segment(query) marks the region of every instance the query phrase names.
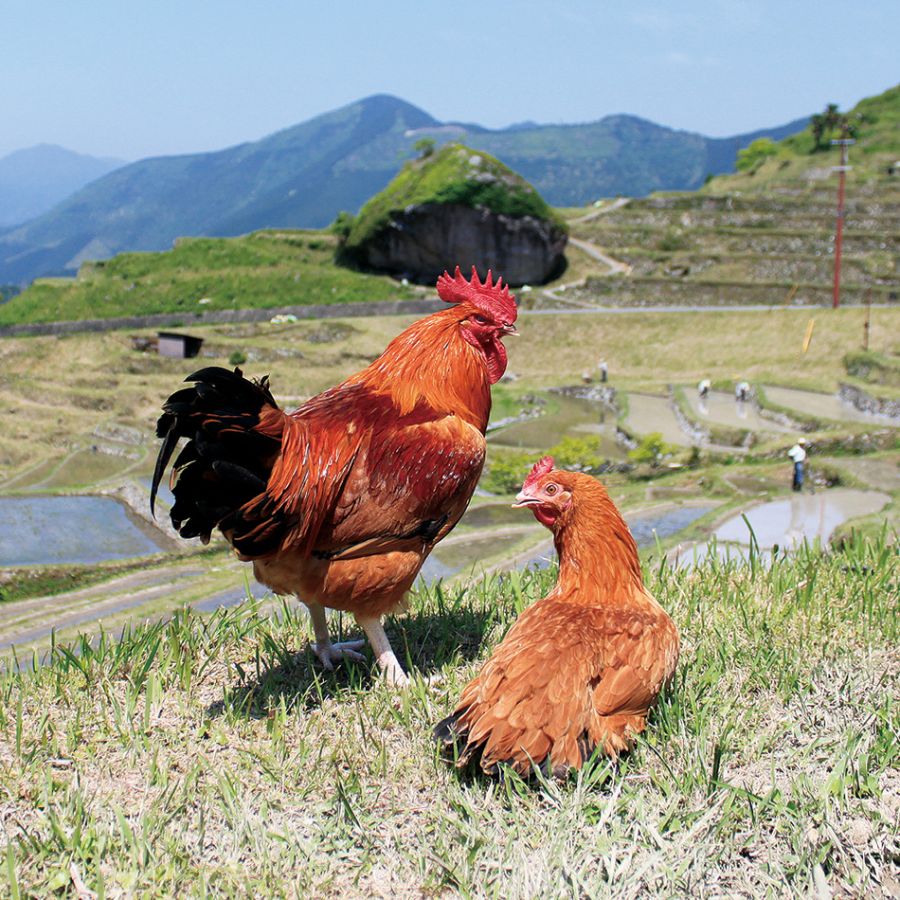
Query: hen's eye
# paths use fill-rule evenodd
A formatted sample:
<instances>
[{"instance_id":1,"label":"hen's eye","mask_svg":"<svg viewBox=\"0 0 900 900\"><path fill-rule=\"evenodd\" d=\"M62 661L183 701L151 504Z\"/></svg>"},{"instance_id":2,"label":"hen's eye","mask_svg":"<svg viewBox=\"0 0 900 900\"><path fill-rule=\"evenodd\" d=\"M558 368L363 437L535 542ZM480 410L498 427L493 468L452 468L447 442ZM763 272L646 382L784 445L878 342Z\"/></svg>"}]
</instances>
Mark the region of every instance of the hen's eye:
<instances>
[{"instance_id":1,"label":"hen's eye","mask_svg":"<svg viewBox=\"0 0 900 900\"><path fill-rule=\"evenodd\" d=\"M488 320L484 317L477 314L473 316L474 321L479 324L484 325L488 324Z\"/></svg>"},{"instance_id":2,"label":"hen's eye","mask_svg":"<svg viewBox=\"0 0 900 900\"><path fill-rule=\"evenodd\" d=\"M556 493L557 489L557 487L555 484L551 484L546 487L546 493L551 495Z\"/></svg>"}]
</instances>

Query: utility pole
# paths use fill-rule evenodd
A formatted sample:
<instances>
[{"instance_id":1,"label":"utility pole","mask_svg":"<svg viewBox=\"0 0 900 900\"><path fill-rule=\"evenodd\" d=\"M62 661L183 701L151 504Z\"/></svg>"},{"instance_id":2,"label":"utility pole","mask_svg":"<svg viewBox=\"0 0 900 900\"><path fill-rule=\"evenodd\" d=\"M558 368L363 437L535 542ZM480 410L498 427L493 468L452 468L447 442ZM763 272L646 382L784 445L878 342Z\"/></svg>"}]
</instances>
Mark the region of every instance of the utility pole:
<instances>
[{"instance_id":1,"label":"utility pole","mask_svg":"<svg viewBox=\"0 0 900 900\"><path fill-rule=\"evenodd\" d=\"M831 145L837 145L841 147L841 164L833 169L839 173L838 200L836 222L836 231L834 253L833 308L838 309L840 301L840 280L845 194L845 180L846 172L853 168L848 165L848 147L856 142L846 137L847 133L846 126L843 131L844 136L840 139L831 141Z\"/></svg>"},{"instance_id":2,"label":"utility pole","mask_svg":"<svg viewBox=\"0 0 900 900\"><path fill-rule=\"evenodd\" d=\"M863 349L868 352L869 348L869 341L871 317L871 289L866 290L866 316L864 324L864 334Z\"/></svg>"}]
</instances>

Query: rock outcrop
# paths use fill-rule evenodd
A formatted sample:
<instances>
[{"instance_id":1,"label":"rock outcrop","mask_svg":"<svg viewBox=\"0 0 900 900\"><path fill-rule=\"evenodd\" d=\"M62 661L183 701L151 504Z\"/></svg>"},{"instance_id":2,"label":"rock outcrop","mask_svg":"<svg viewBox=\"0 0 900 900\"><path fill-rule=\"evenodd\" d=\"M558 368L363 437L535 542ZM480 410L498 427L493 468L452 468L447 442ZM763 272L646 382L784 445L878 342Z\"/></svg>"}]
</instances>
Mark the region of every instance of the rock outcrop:
<instances>
[{"instance_id":1,"label":"rock outcrop","mask_svg":"<svg viewBox=\"0 0 900 900\"><path fill-rule=\"evenodd\" d=\"M430 284L446 269L452 270L456 264L467 273L474 265L482 275L489 269L501 274L505 281L515 285L545 283L564 268L564 251L567 239L566 233L553 223L528 216L518 218L496 213L486 208L472 208L455 204L429 203L410 207L394 216L360 248L359 260L365 267L406 277L413 281Z\"/></svg>"},{"instance_id":2,"label":"rock outcrop","mask_svg":"<svg viewBox=\"0 0 900 900\"><path fill-rule=\"evenodd\" d=\"M361 267L431 285L445 269L452 271L457 264L466 273L474 266L483 277L489 268L513 285L545 283L565 269L566 227L529 183L488 154L475 152L459 144L450 144L431 157L409 163L382 193L372 198L349 227L344 244L344 258Z\"/></svg>"}]
</instances>

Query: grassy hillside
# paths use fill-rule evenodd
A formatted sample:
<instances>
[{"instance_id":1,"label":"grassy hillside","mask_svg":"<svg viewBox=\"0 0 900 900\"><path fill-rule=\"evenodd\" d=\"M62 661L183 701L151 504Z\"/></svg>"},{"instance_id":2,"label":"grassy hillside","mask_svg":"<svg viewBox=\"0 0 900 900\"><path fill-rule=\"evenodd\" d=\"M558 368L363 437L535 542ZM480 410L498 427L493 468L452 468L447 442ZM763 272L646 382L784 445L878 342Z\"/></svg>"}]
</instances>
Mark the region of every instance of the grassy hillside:
<instances>
[{"instance_id":1,"label":"grassy hillside","mask_svg":"<svg viewBox=\"0 0 900 900\"><path fill-rule=\"evenodd\" d=\"M333 265L336 239L326 232L284 232L268 231L231 239L180 239L172 250L160 253L125 253L106 261L85 264L77 279L42 279L0 307L0 324L111 317L169 312L190 312L293 305L340 303L410 298L414 291L387 278L359 273Z\"/></svg>"},{"instance_id":2,"label":"grassy hillside","mask_svg":"<svg viewBox=\"0 0 900 900\"><path fill-rule=\"evenodd\" d=\"M775 186L803 181L813 184L828 176L831 167L840 164L840 150L828 143L830 139L842 137L838 129L832 130L823 136L824 147L816 148L812 130L807 128L770 146L747 171L715 178L703 189L707 193L716 194L728 191L764 191ZM883 179L889 167L900 158L900 84L880 94L863 100L846 113L849 123L856 128L856 144L850 148L849 155L853 177L858 184Z\"/></svg>"},{"instance_id":3,"label":"grassy hillside","mask_svg":"<svg viewBox=\"0 0 900 900\"><path fill-rule=\"evenodd\" d=\"M874 895L888 880L898 844L898 630L893 609L896 555L877 540L826 556L813 549L767 566L710 561L693 571L652 567L649 586L683 631L683 649L677 675L635 751L615 769L600 759L566 784L461 779L436 759L429 732L523 607L547 591L553 572L506 577L453 592L417 592L408 615L387 625L402 659L423 674L440 673L444 681L397 692L373 681L371 665L347 665L330 674L315 669L307 652L308 618L289 606L270 616L251 604L202 619L187 612L169 623L130 627L120 638L56 648L48 662L0 675L0 806L7 844L0 880L5 896L117 895L419 897L425 895L529 897L677 895L696 892L736 895Z\"/></svg>"},{"instance_id":4,"label":"grassy hillside","mask_svg":"<svg viewBox=\"0 0 900 900\"><path fill-rule=\"evenodd\" d=\"M459 143L449 143L432 155L407 163L386 188L368 201L353 220L348 231L345 248L349 254L389 223L392 213L401 211L409 206L429 203L454 204L470 207L484 207L495 213L516 217L530 216L542 220L551 220L563 227L562 221L528 182L490 155L477 152Z\"/></svg>"}]
</instances>

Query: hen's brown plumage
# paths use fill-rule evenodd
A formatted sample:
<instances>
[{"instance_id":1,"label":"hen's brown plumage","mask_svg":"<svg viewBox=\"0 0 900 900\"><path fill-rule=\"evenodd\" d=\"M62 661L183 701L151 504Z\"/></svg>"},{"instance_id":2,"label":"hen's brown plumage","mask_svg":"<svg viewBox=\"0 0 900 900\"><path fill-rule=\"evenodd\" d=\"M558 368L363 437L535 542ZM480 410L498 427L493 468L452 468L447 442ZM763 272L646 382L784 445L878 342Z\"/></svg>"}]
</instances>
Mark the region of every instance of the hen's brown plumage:
<instances>
[{"instance_id":1,"label":"hen's brown plumage","mask_svg":"<svg viewBox=\"0 0 900 900\"><path fill-rule=\"evenodd\" d=\"M644 588L635 541L601 483L583 474L552 470L552 460L546 458L537 464L518 497L518 505L529 505L538 519L553 531L561 566L555 588L523 613L474 680L464 690L454 713L435 728L435 737L445 745L446 755L462 767L476 761L487 774L496 774L501 763L524 774L537 765L558 776L582 765L597 748L612 758L631 747L633 736L644 730L648 711L675 670L679 652L679 634L670 617Z\"/></svg>"},{"instance_id":2,"label":"hen's brown plumage","mask_svg":"<svg viewBox=\"0 0 900 900\"><path fill-rule=\"evenodd\" d=\"M162 442L152 485L151 502L179 438L188 438L173 467L173 523L183 537L208 537L218 527L242 559L252 561L257 579L280 594L296 594L311 610L317 638L317 653L326 666L342 655L358 656L354 649L334 648L328 637L324 608L352 611L367 634L380 664L392 681L406 681L381 627L380 617L399 605L432 548L457 524L471 497L483 465L491 386L503 373L507 358L500 338L515 331L515 299L498 283L464 280L457 270L455 279L446 274L438 282L439 295L453 305L418 321L397 336L370 366L290 413L277 407L266 382L246 381L239 370L207 368L187 378L192 384L169 397L156 428Z\"/></svg>"}]
</instances>

